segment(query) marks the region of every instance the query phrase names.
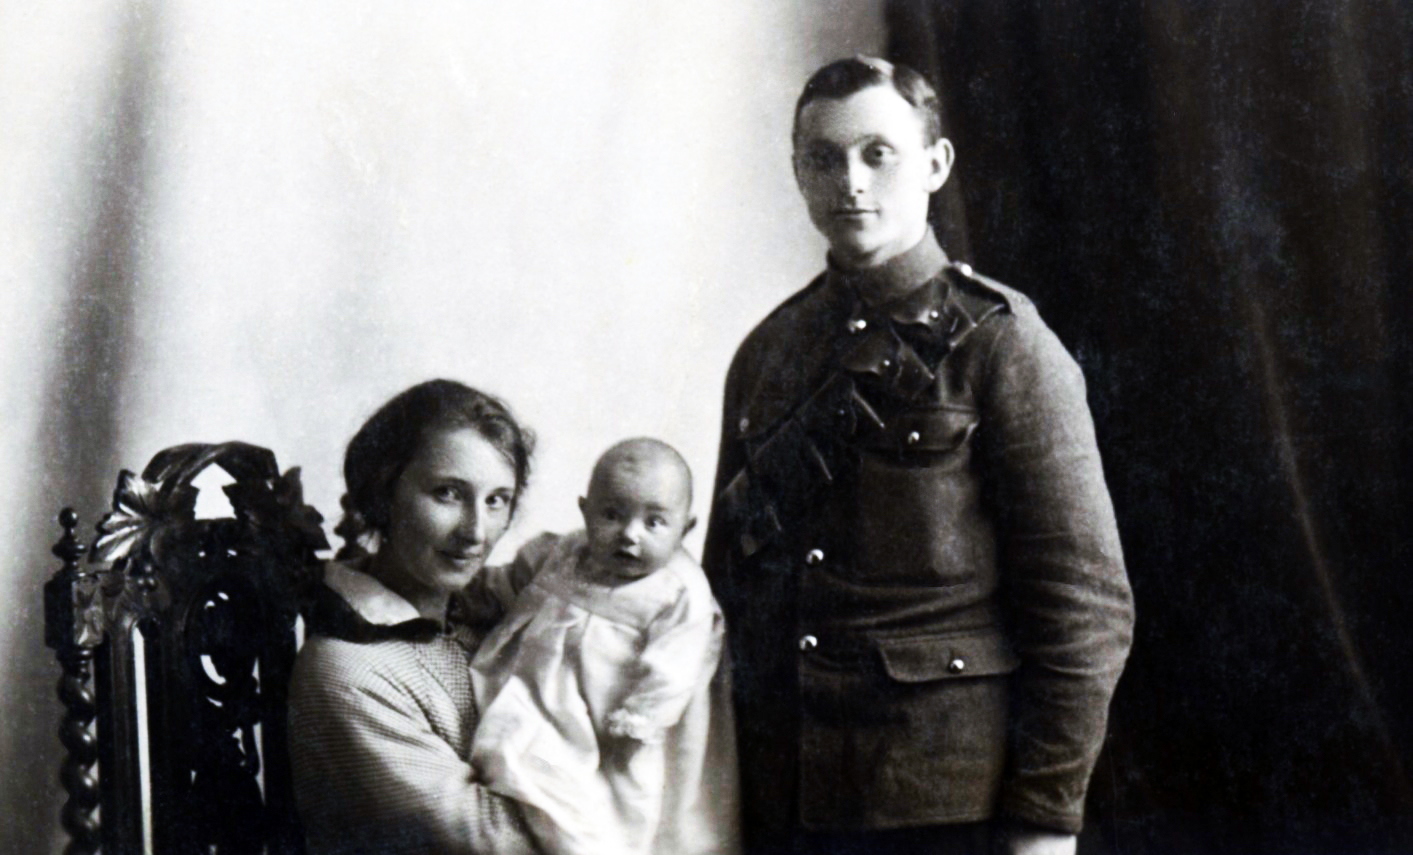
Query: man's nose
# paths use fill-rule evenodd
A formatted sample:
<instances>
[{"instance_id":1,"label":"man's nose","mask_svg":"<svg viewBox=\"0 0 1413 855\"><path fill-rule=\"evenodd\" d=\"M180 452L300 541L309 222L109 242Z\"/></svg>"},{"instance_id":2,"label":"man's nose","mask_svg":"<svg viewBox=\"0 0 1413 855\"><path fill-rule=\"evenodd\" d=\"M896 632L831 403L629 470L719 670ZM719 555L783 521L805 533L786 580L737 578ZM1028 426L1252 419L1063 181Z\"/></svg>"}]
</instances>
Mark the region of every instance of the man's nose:
<instances>
[{"instance_id":1,"label":"man's nose","mask_svg":"<svg viewBox=\"0 0 1413 855\"><path fill-rule=\"evenodd\" d=\"M861 157L855 156L849 156L844 172L844 180L846 189L850 196L859 195L867 189L871 175L870 169L863 161Z\"/></svg>"}]
</instances>

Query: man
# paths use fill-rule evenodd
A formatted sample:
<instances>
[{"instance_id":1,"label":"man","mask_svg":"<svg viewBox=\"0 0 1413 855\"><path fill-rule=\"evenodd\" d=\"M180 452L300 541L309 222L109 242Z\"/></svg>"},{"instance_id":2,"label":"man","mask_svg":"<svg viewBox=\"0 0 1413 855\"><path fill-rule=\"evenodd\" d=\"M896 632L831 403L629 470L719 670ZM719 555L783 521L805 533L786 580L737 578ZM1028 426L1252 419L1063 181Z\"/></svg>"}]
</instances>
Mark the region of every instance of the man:
<instances>
[{"instance_id":1,"label":"man","mask_svg":"<svg viewBox=\"0 0 1413 855\"><path fill-rule=\"evenodd\" d=\"M1088 779L1104 738L1108 704L1131 640L1131 596L1079 369L1024 296L947 260L927 224L928 201L949 177L954 149L942 135L937 95L916 71L861 56L829 64L811 76L797 104L793 138L795 175L813 223L829 241L828 270L768 316L742 343L727 377L718 479L704 563L727 616L735 685L747 852L943 852L1074 853Z\"/></svg>"}]
</instances>

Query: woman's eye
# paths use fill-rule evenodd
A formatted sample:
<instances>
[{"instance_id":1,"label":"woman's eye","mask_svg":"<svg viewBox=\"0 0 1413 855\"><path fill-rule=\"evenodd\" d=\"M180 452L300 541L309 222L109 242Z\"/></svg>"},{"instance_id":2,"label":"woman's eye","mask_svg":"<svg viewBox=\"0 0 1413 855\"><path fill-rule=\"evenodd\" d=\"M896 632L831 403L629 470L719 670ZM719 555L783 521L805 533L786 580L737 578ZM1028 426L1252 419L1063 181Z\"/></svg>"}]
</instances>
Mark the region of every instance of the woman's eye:
<instances>
[{"instance_id":1,"label":"woman's eye","mask_svg":"<svg viewBox=\"0 0 1413 855\"><path fill-rule=\"evenodd\" d=\"M494 509L501 509L509 506L510 501L510 497L500 494L493 494L487 497L486 502L487 507Z\"/></svg>"},{"instance_id":2,"label":"woman's eye","mask_svg":"<svg viewBox=\"0 0 1413 855\"><path fill-rule=\"evenodd\" d=\"M454 486L447 485L443 485L434 488L432 491L432 496L439 501L448 502L460 501L462 495L460 489Z\"/></svg>"}]
</instances>

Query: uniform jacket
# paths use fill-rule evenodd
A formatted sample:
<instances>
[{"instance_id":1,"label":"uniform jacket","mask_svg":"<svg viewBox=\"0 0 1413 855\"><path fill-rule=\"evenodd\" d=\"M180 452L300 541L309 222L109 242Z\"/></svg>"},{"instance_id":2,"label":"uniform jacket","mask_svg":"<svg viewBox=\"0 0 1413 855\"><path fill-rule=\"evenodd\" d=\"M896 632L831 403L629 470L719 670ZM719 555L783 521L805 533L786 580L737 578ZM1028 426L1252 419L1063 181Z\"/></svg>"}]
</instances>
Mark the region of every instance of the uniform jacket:
<instances>
[{"instance_id":1,"label":"uniform jacket","mask_svg":"<svg viewBox=\"0 0 1413 855\"><path fill-rule=\"evenodd\" d=\"M703 562L726 614L735 688L747 842L757 844L796 829L879 829L1010 817L1067 832L1080 829L1086 785L1104 737L1108 704L1131 642L1132 601L1079 368L1023 295L948 262L930 234L917 248L861 275L831 269L768 316L742 343L727 377L718 478ZM880 293L879 287L903 296L871 307L859 295Z\"/></svg>"}]
</instances>

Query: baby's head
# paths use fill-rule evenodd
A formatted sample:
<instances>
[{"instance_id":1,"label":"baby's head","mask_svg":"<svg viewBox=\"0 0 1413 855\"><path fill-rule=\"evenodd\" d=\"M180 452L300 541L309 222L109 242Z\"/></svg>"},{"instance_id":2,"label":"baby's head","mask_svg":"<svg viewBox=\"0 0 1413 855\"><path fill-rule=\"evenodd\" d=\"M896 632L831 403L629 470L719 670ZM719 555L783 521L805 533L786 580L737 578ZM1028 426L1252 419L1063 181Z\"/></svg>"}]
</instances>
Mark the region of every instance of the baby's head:
<instances>
[{"instance_id":1,"label":"baby's head","mask_svg":"<svg viewBox=\"0 0 1413 855\"><path fill-rule=\"evenodd\" d=\"M692 482L690 469L679 453L669 445L656 439L638 438L621 441L605 452L595 464L586 496L579 499L587 531L590 559L594 572L627 580L644 577L667 564L679 549L683 538L697 522L690 512Z\"/></svg>"}]
</instances>

